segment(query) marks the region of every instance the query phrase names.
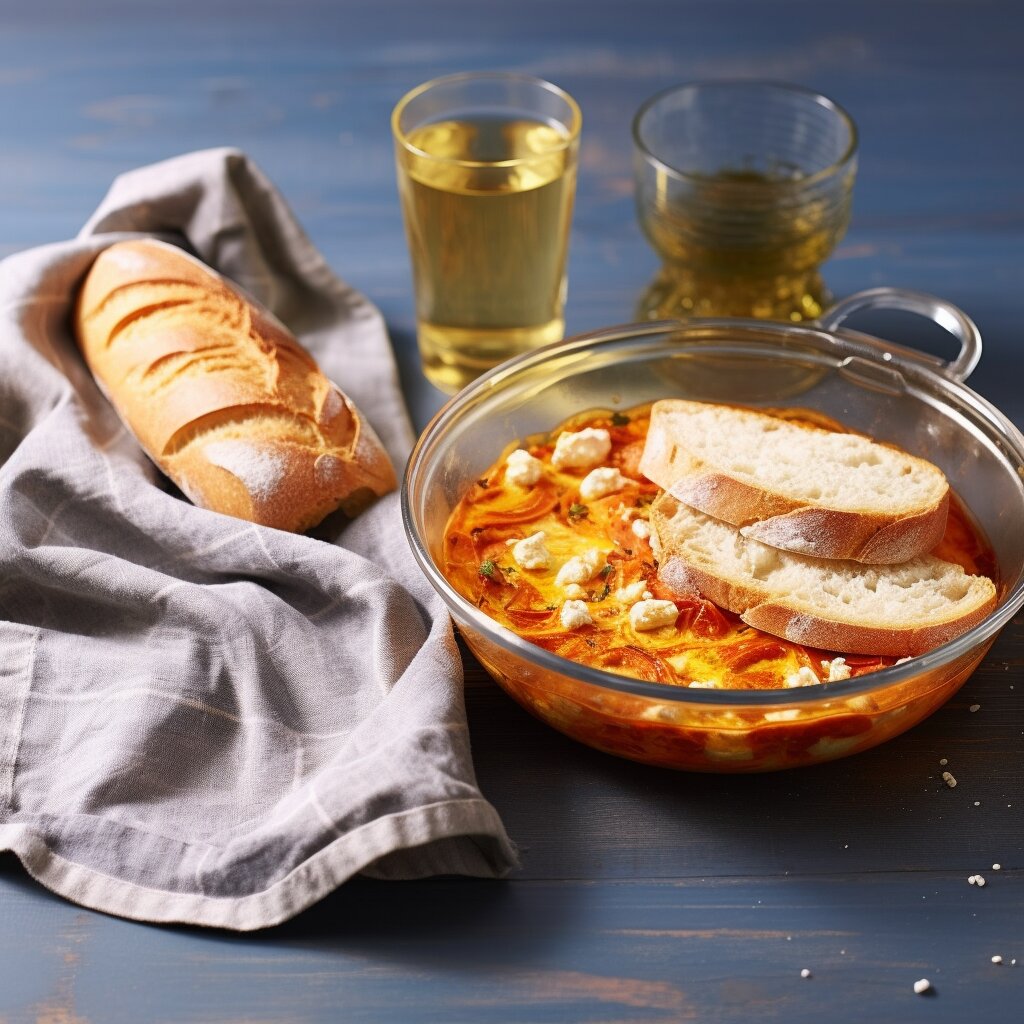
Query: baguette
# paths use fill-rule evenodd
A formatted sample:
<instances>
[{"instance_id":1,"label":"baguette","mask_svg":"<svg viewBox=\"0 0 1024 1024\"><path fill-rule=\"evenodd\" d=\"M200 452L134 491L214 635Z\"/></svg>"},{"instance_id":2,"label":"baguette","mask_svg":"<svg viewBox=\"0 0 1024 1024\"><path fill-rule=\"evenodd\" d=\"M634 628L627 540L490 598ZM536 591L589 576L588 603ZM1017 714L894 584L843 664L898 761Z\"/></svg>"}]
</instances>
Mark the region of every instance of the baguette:
<instances>
[{"instance_id":1,"label":"baguette","mask_svg":"<svg viewBox=\"0 0 1024 1024\"><path fill-rule=\"evenodd\" d=\"M996 606L996 589L989 578L969 575L959 566L926 554L897 566L866 567L856 562L818 559L771 548L746 537L730 525L691 508L668 494L662 494L651 507L652 542L659 561L659 580L680 597L698 594L737 614L750 626L801 644L845 653L912 657L926 652L969 630Z\"/></svg>"},{"instance_id":2,"label":"baguette","mask_svg":"<svg viewBox=\"0 0 1024 1024\"><path fill-rule=\"evenodd\" d=\"M744 408L677 400L655 402L640 468L647 477L686 504L743 529L744 535L771 546L821 558L850 559L871 564L899 564L932 550L944 534L949 502L949 486L941 471L927 461L856 434L838 432Z\"/></svg>"},{"instance_id":3,"label":"baguette","mask_svg":"<svg viewBox=\"0 0 1024 1024\"><path fill-rule=\"evenodd\" d=\"M148 455L196 505L263 525L297 532L313 527L338 506L351 516L397 485L393 467L377 436L347 397L324 376L313 359L279 322L198 261L174 247L151 239L117 243L98 255L81 288L73 319L82 354L104 392Z\"/></svg>"}]
</instances>

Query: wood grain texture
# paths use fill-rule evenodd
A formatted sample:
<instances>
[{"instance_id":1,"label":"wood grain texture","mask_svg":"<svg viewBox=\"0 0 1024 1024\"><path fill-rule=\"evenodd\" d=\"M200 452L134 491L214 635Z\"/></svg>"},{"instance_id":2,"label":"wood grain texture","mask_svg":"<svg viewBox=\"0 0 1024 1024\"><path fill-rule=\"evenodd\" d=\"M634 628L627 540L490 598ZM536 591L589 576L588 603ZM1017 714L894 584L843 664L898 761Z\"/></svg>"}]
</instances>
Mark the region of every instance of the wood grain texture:
<instances>
[{"instance_id":1,"label":"wood grain texture","mask_svg":"<svg viewBox=\"0 0 1024 1024\"><path fill-rule=\"evenodd\" d=\"M589 751L543 726L513 704L466 655L470 725L480 781L523 850L523 869L509 882L353 883L281 929L250 937L135 925L76 908L39 889L12 859L0 859L0 1023L173 1022L792 1021L1019 1021L1024 988L1024 618L1017 617L955 700L928 721L881 749L818 768L761 777L692 776L659 771ZM861 127L860 165L851 229L824 271L836 295L886 283L930 291L954 301L977 319L987 346L972 386L1024 426L1022 319L1024 312L1024 63L1024 8L1010 0L835 1L520 0L517 4L409 0L237 0L160 2L41 0L31 5L0 3L0 254L74 235L117 172L187 150L233 143L246 149L278 183L332 266L379 305L389 321L414 419L421 427L443 399L419 376L407 254L395 190L388 112L403 91L437 74L476 68L523 70L549 77L573 93L585 113L580 176L570 255L568 325L571 333L627 321L657 265L633 214L629 122L638 103L660 88L693 78L735 76L794 80L835 96ZM894 316L866 316L854 324L951 356L951 342L927 324ZM924 975L936 986L932 998L914 996L911 983ZM940 783L942 756L960 781L955 791ZM966 883L978 871L989 881L983 890Z\"/></svg>"}]
</instances>

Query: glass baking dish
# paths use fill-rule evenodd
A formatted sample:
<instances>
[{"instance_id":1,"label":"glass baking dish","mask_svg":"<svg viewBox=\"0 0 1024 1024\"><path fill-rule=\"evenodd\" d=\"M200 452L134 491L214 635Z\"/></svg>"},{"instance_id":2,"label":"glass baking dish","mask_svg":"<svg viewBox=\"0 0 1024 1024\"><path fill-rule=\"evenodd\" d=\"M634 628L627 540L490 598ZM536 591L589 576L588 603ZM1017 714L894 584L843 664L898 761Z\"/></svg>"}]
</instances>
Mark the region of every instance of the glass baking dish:
<instances>
[{"instance_id":1,"label":"glass baking dish","mask_svg":"<svg viewBox=\"0 0 1024 1024\"><path fill-rule=\"evenodd\" d=\"M577 740L616 755L676 769L722 772L767 771L821 762L865 750L908 729L945 703L978 665L1000 629L1024 604L1024 438L1007 418L963 383L978 361L982 345L976 327L960 310L937 298L895 289L872 289L841 302L814 324L796 325L737 319L698 319L629 325L578 337L504 363L452 399L424 430L407 467L402 496L405 527L418 564L446 604L472 652L505 690L539 718ZM591 409L625 409L666 397L772 406L798 406L816 410L879 440L892 442L939 465L992 546L998 568L996 610L966 634L910 662L847 681L783 690L689 689L632 679L573 663L528 642L489 618L452 588L439 568L445 524L454 505L511 441L551 429L572 415ZM962 351L952 363L839 326L851 313L874 306L905 310L929 317L958 337Z\"/></svg>"}]
</instances>

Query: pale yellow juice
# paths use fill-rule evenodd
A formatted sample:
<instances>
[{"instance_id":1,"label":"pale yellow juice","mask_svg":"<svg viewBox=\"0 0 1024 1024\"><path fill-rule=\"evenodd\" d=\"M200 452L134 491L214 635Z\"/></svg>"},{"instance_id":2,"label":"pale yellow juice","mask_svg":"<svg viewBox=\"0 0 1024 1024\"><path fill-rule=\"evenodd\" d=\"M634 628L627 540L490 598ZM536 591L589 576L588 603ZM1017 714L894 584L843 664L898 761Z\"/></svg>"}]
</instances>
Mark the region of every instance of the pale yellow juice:
<instances>
[{"instance_id":1,"label":"pale yellow juice","mask_svg":"<svg viewBox=\"0 0 1024 1024\"><path fill-rule=\"evenodd\" d=\"M399 183L413 267L421 357L426 375L437 387L452 393L501 360L563 337L566 253L575 184L575 146L561 127L529 118L477 117L428 123L408 133L407 146L398 148Z\"/></svg>"}]
</instances>

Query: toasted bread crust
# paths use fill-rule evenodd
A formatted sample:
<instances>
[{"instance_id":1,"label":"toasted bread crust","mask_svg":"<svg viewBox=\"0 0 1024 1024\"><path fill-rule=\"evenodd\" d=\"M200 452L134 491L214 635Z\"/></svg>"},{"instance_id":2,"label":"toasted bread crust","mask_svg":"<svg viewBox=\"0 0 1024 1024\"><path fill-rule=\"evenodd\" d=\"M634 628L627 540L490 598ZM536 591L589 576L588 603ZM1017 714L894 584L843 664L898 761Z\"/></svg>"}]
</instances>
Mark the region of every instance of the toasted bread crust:
<instances>
[{"instance_id":1,"label":"toasted bread crust","mask_svg":"<svg viewBox=\"0 0 1024 1024\"><path fill-rule=\"evenodd\" d=\"M670 555L660 568L658 576L668 588L680 596L701 596L740 616L744 622L763 631L807 646L853 654L913 657L923 654L964 633L981 621L995 608L996 600L994 589L990 599L961 617L923 627L871 626L836 621L787 604L780 598L762 589L719 577L710 572L689 564L679 557Z\"/></svg>"},{"instance_id":2,"label":"toasted bread crust","mask_svg":"<svg viewBox=\"0 0 1024 1024\"><path fill-rule=\"evenodd\" d=\"M652 425L639 467L647 477L680 500L706 514L745 529L745 534L770 546L820 558L852 560L870 564L898 564L928 552L940 541L945 528L949 503L949 485L933 503L892 514L867 510L851 511L808 502L744 481L706 462L685 447L685 438L674 439L659 427L658 410L667 410L664 418L670 417L673 406L698 404L669 401L655 403ZM811 433L827 431L809 424L795 424ZM929 462L899 452L913 462L935 469ZM736 412L766 415L763 411L735 407Z\"/></svg>"}]
</instances>

